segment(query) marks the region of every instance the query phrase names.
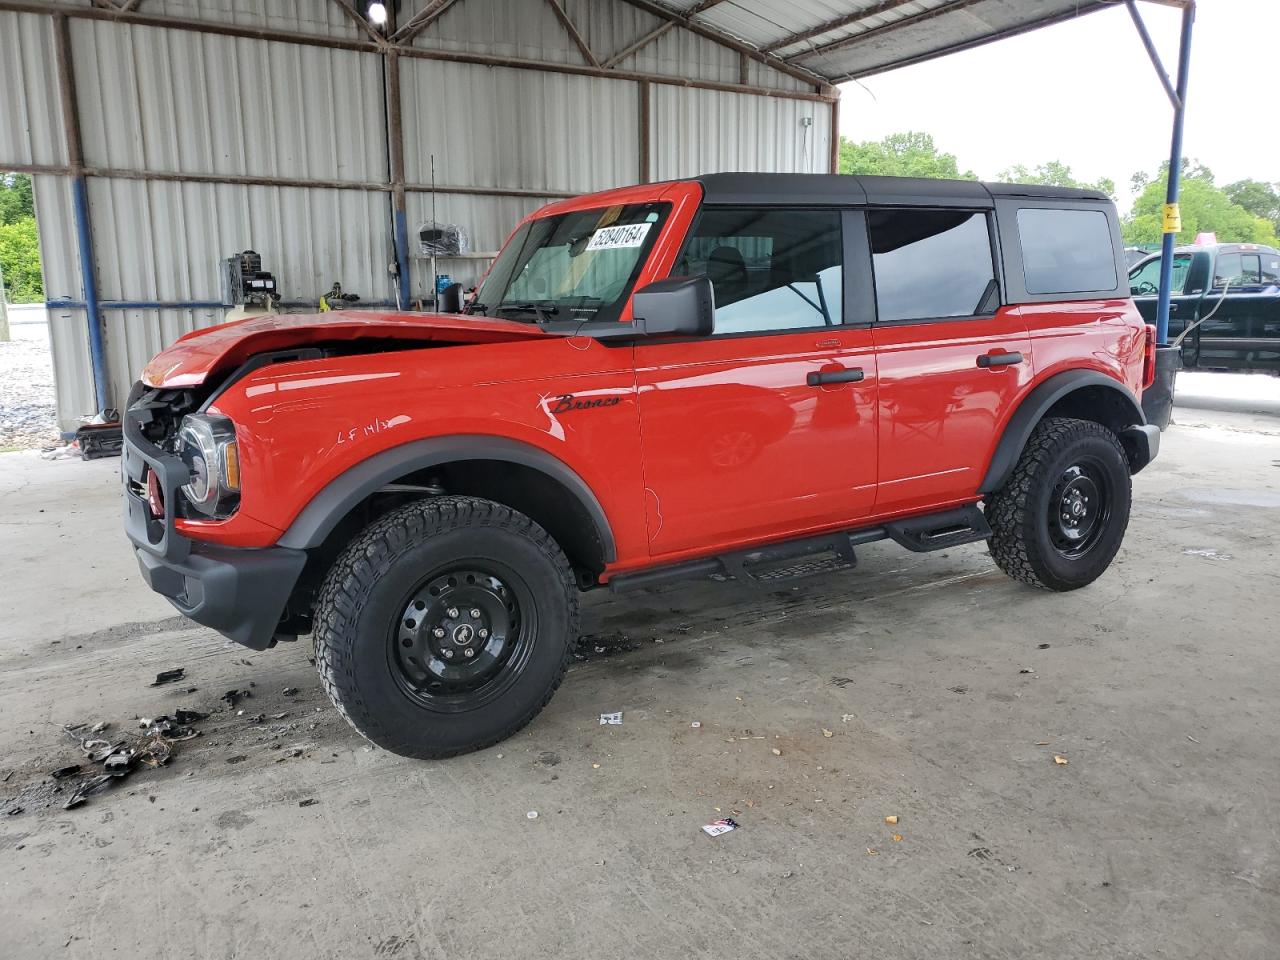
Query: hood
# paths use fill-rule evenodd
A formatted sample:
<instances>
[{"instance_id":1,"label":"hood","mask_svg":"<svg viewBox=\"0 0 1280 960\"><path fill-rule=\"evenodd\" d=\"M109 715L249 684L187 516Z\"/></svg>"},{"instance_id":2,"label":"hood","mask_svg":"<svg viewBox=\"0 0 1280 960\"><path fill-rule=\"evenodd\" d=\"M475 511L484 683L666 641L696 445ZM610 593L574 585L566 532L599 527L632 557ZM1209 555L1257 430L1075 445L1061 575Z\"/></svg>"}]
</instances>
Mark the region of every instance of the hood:
<instances>
[{"instance_id":1,"label":"hood","mask_svg":"<svg viewBox=\"0 0 1280 960\"><path fill-rule=\"evenodd\" d=\"M198 386L215 373L238 366L255 354L321 342L353 341L365 338L427 344L474 344L519 341L561 336L530 323L484 317L453 314L387 313L364 311L336 311L312 315L267 315L239 320L186 334L151 360L143 370L141 380L149 387L183 388Z\"/></svg>"}]
</instances>

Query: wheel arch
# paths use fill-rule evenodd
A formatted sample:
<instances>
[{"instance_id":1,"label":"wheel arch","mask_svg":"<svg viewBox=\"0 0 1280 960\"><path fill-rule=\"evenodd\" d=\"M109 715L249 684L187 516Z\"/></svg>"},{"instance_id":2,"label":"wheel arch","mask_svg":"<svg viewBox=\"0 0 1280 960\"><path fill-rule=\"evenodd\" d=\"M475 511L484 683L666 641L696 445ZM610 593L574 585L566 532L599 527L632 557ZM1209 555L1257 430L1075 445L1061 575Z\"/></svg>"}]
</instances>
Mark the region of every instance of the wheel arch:
<instances>
[{"instance_id":1,"label":"wheel arch","mask_svg":"<svg viewBox=\"0 0 1280 960\"><path fill-rule=\"evenodd\" d=\"M527 443L496 436L466 435L418 440L380 452L334 478L301 511L277 543L281 546L307 550L321 549L346 519L358 514L386 485L437 476L447 478L446 493L492 499L532 517L559 543L575 568L598 572L617 557L613 533L604 510L591 488L573 469L552 454Z\"/></svg>"},{"instance_id":2,"label":"wheel arch","mask_svg":"<svg viewBox=\"0 0 1280 960\"><path fill-rule=\"evenodd\" d=\"M1146 425L1146 419L1138 400L1127 387L1110 376L1093 370L1069 370L1052 375L1029 392L1009 419L993 454L979 493L988 494L1000 489L1009 477L1036 425L1048 415L1095 421L1116 433L1125 449L1132 472L1137 472L1147 461L1124 433L1129 427Z\"/></svg>"}]
</instances>

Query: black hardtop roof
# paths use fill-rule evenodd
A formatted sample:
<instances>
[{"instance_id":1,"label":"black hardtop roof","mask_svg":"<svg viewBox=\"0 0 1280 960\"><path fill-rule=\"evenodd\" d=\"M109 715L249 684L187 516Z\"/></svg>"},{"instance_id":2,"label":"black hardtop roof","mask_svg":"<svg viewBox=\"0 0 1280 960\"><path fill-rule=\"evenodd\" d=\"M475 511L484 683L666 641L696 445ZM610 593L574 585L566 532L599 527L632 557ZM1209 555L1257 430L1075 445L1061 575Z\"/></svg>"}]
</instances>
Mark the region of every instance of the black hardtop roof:
<instances>
[{"instance_id":1,"label":"black hardtop roof","mask_svg":"<svg viewBox=\"0 0 1280 960\"><path fill-rule=\"evenodd\" d=\"M692 178L703 186L705 204L796 205L854 204L859 205L992 207L996 198L1023 197L1034 199L1111 202L1111 198L1100 191L1025 184L1004 184L962 180L831 174L719 173Z\"/></svg>"}]
</instances>

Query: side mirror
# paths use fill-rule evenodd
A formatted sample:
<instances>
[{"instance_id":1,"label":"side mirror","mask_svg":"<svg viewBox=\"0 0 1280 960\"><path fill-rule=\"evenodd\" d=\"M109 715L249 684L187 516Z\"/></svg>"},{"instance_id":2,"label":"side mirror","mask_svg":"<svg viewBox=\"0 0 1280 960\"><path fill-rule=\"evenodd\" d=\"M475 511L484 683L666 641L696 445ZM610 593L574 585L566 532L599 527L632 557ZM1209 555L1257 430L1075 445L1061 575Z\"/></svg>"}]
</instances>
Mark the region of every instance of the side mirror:
<instances>
[{"instance_id":1,"label":"side mirror","mask_svg":"<svg viewBox=\"0 0 1280 960\"><path fill-rule=\"evenodd\" d=\"M437 312L444 313L461 313L463 309L463 288L461 283L453 282L442 289L438 294Z\"/></svg>"},{"instance_id":2,"label":"side mirror","mask_svg":"<svg viewBox=\"0 0 1280 960\"><path fill-rule=\"evenodd\" d=\"M709 336L714 330L714 290L710 279L705 275L691 277L674 277L654 282L635 292L633 299L634 324L636 331L647 337L662 336Z\"/></svg>"}]
</instances>

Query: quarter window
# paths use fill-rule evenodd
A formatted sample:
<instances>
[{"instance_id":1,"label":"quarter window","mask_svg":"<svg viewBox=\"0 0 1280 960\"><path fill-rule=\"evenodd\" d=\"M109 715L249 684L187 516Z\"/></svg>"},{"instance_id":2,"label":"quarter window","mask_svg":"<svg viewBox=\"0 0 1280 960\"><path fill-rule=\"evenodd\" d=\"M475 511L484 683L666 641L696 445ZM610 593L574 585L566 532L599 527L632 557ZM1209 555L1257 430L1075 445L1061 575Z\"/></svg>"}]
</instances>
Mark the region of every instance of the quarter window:
<instances>
[{"instance_id":1,"label":"quarter window","mask_svg":"<svg viewBox=\"0 0 1280 960\"><path fill-rule=\"evenodd\" d=\"M1261 259L1259 254L1246 254L1242 256L1242 275L1241 279L1244 284L1259 284L1262 282L1261 277Z\"/></svg>"},{"instance_id":2,"label":"quarter window","mask_svg":"<svg viewBox=\"0 0 1280 960\"><path fill-rule=\"evenodd\" d=\"M712 281L715 295L715 334L812 328L842 323L843 269L841 218L839 211L792 210L745 208L704 209L675 273L708 275Z\"/></svg>"},{"instance_id":3,"label":"quarter window","mask_svg":"<svg viewBox=\"0 0 1280 960\"><path fill-rule=\"evenodd\" d=\"M1110 223L1104 211L1042 208L1021 208L1017 214L1025 285L1028 293L1046 295L1114 291L1117 285L1116 263Z\"/></svg>"},{"instance_id":4,"label":"quarter window","mask_svg":"<svg viewBox=\"0 0 1280 960\"><path fill-rule=\"evenodd\" d=\"M994 271L987 214L980 212L945 210L873 210L867 215L873 259L878 319L882 322L971 316L989 308L994 301Z\"/></svg>"}]
</instances>

